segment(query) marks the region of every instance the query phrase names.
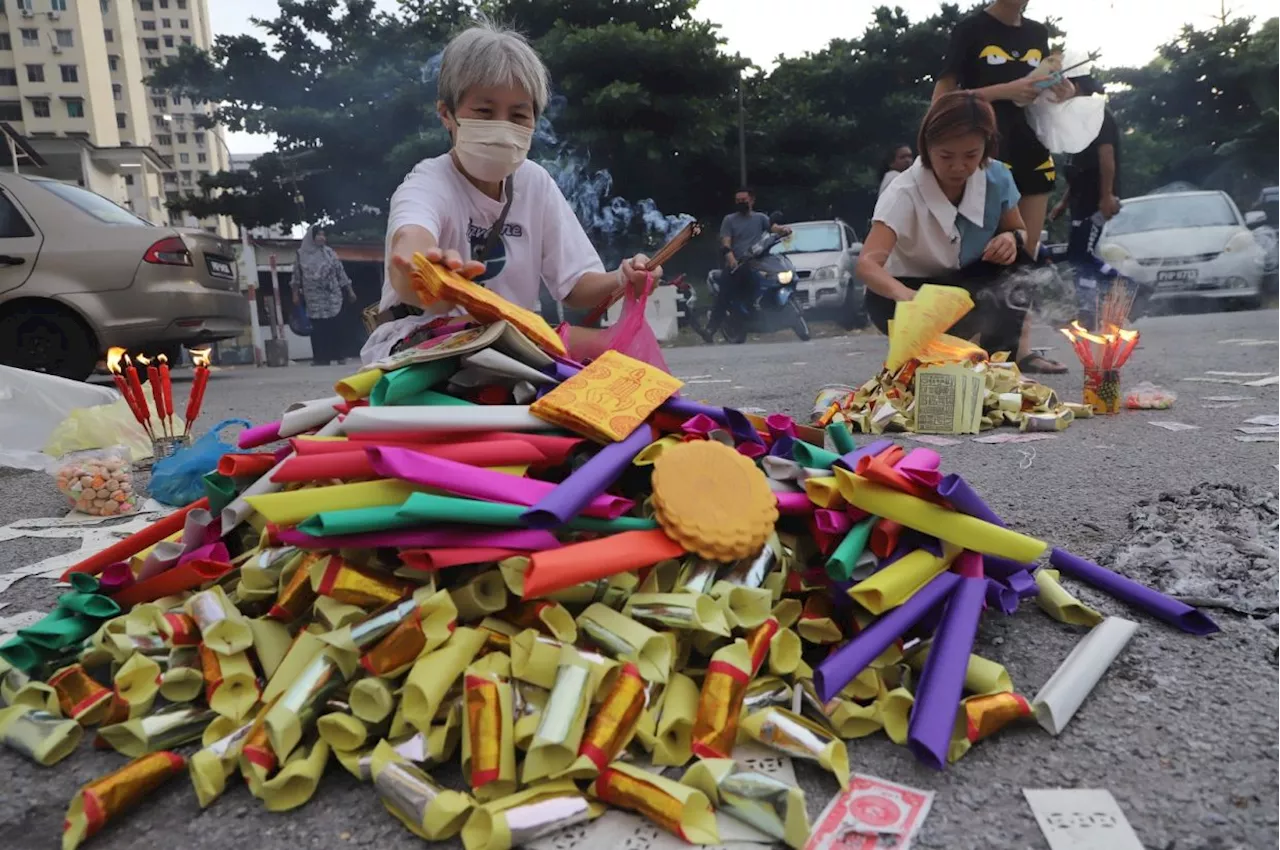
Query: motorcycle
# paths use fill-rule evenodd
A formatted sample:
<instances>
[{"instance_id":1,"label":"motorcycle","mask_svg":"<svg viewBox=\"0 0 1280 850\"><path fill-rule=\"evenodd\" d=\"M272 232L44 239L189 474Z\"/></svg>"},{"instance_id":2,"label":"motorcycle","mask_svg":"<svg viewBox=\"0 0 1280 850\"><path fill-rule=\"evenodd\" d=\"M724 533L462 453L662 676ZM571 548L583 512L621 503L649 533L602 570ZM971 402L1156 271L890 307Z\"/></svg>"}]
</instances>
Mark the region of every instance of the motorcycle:
<instances>
[{"instance_id":1,"label":"motorcycle","mask_svg":"<svg viewBox=\"0 0 1280 850\"><path fill-rule=\"evenodd\" d=\"M738 258L739 270L735 275L739 291L730 301L719 331L725 340L734 344L744 343L749 332L770 332L783 323L791 328L802 341L809 341L811 334L801 308L793 298L796 284L795 267L786 255L770 253L786 237L771 231L764 234L749 249L746 256ZM709 271L707 283L714 300L725 281L723 270ZM772 224L780 224L781 216L776 212L769 217Z\"/></svg>"}]
</instances>

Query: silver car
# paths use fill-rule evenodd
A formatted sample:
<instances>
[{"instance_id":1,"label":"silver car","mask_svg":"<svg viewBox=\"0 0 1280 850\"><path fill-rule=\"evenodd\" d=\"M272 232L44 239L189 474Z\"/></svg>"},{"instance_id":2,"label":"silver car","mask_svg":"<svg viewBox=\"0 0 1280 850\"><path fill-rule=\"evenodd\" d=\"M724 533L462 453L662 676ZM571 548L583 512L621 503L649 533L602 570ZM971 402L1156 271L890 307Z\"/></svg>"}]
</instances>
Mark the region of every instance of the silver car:
<instances>
[{"instance_id":1,"label":"silver car","mask_svg":"<svg viewBox=\"0 0 1280 850\"><path fill-rule=\"evenodd\" d=\"M862 244L851 226L839 219L790 223L792 234L777 245L771 253L787 255L796 269L796 297L803 309L834 308L842 324L850 328L864 326L863 287L853 273Z\"/></svg>"}]
</instances>

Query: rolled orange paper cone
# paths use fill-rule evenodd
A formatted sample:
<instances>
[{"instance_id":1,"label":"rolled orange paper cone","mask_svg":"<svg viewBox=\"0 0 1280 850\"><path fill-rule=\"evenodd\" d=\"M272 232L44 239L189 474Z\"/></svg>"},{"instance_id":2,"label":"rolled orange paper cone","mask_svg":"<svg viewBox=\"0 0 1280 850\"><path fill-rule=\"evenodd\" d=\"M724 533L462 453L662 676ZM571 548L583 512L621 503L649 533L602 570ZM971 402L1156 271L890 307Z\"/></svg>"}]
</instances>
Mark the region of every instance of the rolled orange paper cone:
<instances>
[{"instance_id":1,"label":"rolled orange paper cone","mask_svg":"<svg viewBox=\"0 0 1280 850\"><path fill-rule=\"evenodd\" d=\"M877 558L887 558L896 550L903 528L903 524L880 518L872 528L868 547Z\"/></svg>"},{"instance_id":2,"label":"rolled orange paper cone","mask_svg":"<svg viewBox=\"0 0 1280 850\"><path fill-rule=\"evenodd\" d=\"M944 502L935 491L901 474L894 467L906 454L902 447L894 445L874 456L865 456L859 459L854 472L866 479L929 501L940 503Z\"/></svg>"},{"instance_id":3,"label":"rolled orange paper cone","mask_svg":"<svg viewBox=\"0 0 1280 850\"><path fill-rule=\"evenodd\" d=\"M276 460L273 453L229 453L222 456L218 463L217 471L222 475L233 478L258 478L276 466Z\"/></svg>"},{"instance_id":4,"label":"rolled orange paper cone","mask_svg":"<svg viewBox=\"0 0 1280 850\"><path fill-rule=\"evenodd\" d=\"M495 562L511 557L527 554L519 550L488 547L479 548L445 548L400 550L400 558L406 568L427 572L431 572L456 566Z\"/></svg>"},{"instance_id":5,"label":"rolled orange paper cone","mask_svg":"<svg viewBox=\"0 0 1280 850\"><path fill-rule=\"evenodd\" d=\"M152 601L198 588L205 584L216 581L233 569L233 565L229 563L197 559L193 560L141 582L136 583L110 597L123 609L127 609L139 603Z\"/></svg>"},{"instance_id":6,"label":"rolled orange paper cone","mask_svg":"<svg viewBox=\"0 0 1280 850\"><path fill-rule=\"evenodd\" d=\"M209 507L208 497L204 497L164 517L146 528L141 530L70 567L62 575L60 581L69 581L70 574L78 572L94 575L100 574L108 565L131 558L147 548L182 531L184 527L187 514L196 509Z\"/></svg>"},{"instance_id":7,"label":"rolled orange paper cone","mask_svg":"<svg viewBox=\"0 0 1280 850\"><path fill-rule=\"evenodd\" d=\"M624 532L595 540L566 546L533 554L523 579L523 597L527 599L540 597L582 583L641 568L683 556L684 548L673 541L660 529Z\"/></svg>"}]
</instances>

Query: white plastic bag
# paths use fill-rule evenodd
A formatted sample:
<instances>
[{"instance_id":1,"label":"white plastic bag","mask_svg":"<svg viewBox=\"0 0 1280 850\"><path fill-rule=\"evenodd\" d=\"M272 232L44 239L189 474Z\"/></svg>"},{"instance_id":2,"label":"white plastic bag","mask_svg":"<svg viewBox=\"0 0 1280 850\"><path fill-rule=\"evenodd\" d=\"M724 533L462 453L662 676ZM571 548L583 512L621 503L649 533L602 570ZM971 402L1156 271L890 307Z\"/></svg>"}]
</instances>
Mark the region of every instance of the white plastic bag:
<instances>
[{"instance_id":1,"label":"white plastic bag","mask_svg":"<svg viewBox=\"0 0 1280 850\"><path fill-rule=\"evenodd\" d=\"M1105 114L1106 98L1101 96L1083 96L1073 97L1061 103L1055 101L1051 93L1046 92L1024 109L1029 125L1043 145L1052 153L1073 154L1081 152L1096 139L1101 129Z\"/></svg>"},{"instance_id":2,"label":"white plastic bag","mask_svg":"<svg viewBox=\"0 0 1280 850\"><path fill-rule=\"evenodd\" d=\"M112 389L0 365L0 465L26 469L43 469L49 459L41 454L50 434L74 409L112 403L119 398L118 392Z\"/></svg>"}]
</instances>

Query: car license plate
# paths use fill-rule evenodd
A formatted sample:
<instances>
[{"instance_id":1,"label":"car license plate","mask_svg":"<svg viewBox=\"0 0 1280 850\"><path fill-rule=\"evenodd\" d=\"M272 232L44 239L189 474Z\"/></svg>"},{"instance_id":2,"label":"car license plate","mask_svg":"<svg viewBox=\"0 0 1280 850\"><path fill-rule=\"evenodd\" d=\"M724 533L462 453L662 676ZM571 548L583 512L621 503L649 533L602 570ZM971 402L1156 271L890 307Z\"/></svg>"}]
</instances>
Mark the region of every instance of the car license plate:
<instances>
[{"instance_id":1,"label":"car license plate","mask_svg":"<svg viewBox=\"0 0 1280 850\"><path fill-rule=\"evenodd\" d=\"M207 261L208 270L213 276L228 279L234 279L235 275L234 269L230 262L222 260L208 258Z\"/></svg>"},{"instance_id":2,"label":"car license plate","mask_svg":"<svg viewBox=\"0 0 1280 850\"><path fill-rule=\"evenodd\" d=\"M1194 269L1179 269L1175 270L1165 270L1157 272L1157 282L1194 283L1198 278L1198 270Z\"/></svg>"}]
</instances>

